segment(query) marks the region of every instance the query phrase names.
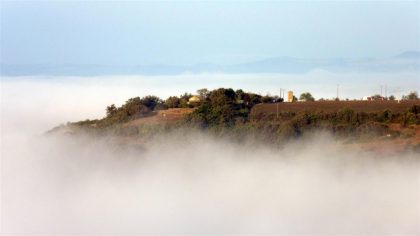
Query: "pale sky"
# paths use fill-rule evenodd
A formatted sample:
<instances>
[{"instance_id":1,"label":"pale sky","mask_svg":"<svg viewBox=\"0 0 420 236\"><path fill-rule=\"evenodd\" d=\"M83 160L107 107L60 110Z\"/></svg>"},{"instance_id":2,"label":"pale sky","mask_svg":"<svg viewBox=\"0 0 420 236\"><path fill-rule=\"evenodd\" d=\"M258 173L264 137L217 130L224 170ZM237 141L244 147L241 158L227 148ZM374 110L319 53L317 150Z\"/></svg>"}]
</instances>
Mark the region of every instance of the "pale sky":
<instances>
[{"instance_id":1,"label":"pale sky","mask_svg":"<svg viewBox=\"0 0 420 236\"><path fill-rule=\"evenodd\" d=\"M408 50L420 50L420 1L355 2L306 1L290 2L184 2L88 1L48 1L40 2L18 1L0 1L1 21L0 62L6 64L94 64L113 65L168 64L183 65L201 63L231 64L279 56L286 56L310 58L345 57L355 58L366 57L389 57Z\"/></svg>"}]
</instances>

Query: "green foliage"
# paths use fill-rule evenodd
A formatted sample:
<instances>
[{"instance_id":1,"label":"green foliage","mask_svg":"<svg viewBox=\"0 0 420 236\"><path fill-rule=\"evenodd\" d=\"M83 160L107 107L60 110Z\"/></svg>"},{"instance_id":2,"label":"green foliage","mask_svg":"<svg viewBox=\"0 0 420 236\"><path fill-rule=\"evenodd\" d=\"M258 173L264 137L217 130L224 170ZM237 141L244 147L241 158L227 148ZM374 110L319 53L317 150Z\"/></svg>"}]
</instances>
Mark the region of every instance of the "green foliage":
<instances>
[{"instance_id":1,"label":"green foliage","mask_svg":"<svg viewBox=\"0 0 420 236\"><path fill-rule=\"evenodd\" d=\"M240 102L242 101L243 103L244 97L245 92L241 89L239 89L235 91L236 96L236 100L239 102Z\"/></svg>"},{"instance_id":2,"label":"green foliage","mask_svg":"<svg viewBox=\"0 0 420 236\"><path fill-rule=\"evenodd\" d=\"M161 99L156 96L150 96L150 95L142 98L138 97L131 98L126 101L122 106L117 108L114 104L111 105L106 108L106 117L97 123L101 126L108 126L119 123L128 121L129 120L134 119L148 115L152 110L157 109L166 109L166 107Z\"/></svg>"},{"instance_id":3,"label":"green foliage","mask_svg":"<svg viewBox=\"0 0 420 236\"><path fill-rule=\"evenodd\" d=\"M411 92L407 95L402 97L403 100L419 100L418 94L417 91L413 91Z\"/></svg>"},{"instance_id":4,"label":"green foliage","mask_svg":"<svg viewBox=\"0 0 420 236\"><path fill-rule=\"evenodd\" d=\"M338 119L343 122L351 123L357 121L354 110L347 108L342 108L344 109L340 109L337 113Z\"/></svg>"},{"instance_id":5,"label":"green foliage","mask_svg":"<svg viewBox=\"0 0 420 236\"><path fill-rule=\"evenodd\" d=\"M188 102L188 99L182 98L179 100L179 108L189 108L191 107Z\"/></svg>"},{"instance_id":6,"label":"green foliage","mask_svg":"<svg viewBox=\"0 0 420 236\"><path fill-rule=\"evenodd\" d=\"M390 122L392 120L393 116L392 112L391 111L387 109L388 110L384 110L382 114L383 120L385 122Z\"/></svg>"},{"instance_id":7,"label":"green foliage","mask_svg":"<svg viewBox=\"0 0 420 236\"><path fill-rule=\"evenodd\" d=\"M383 100L383 97L381 95L377 94L374 95L370 97L372 98L370 99L375 100Z\"/></svg>"},{"instance_id":8,"label":"green foliage","mask_svg":"<svg viewBox=\"0 0 420 236\"><path fill-rule=\"evenodd\" d=\"M214 90L211 92L209 97L211 105L216 107L221 106L233 104L235 101L236 94L234 90L232 89L219 88L219 89Z\"/></svg>"},{"instance_id":9,"label":"green foliage","mask_svg":"<svg viewBox=\"0 0 420 236\"><path fill-rule=\"evenodd\" d=\"M210 91L208 89L204 88L202 89L197 90L197 94L198 94L201 100L202 101L206 100L208 97L210 93Z\"/></svg>"},{"instance_id":10,"label":"green foliage","mask_svg":"<svg viewBox=\"0 0 420 236\"><path fill-rule=\"evenodd\" d=\"M183 129L188 128L202 128L216 135L221 135L238 138L251 134L257 139L270 141L298 137L315 128L326 129L340 135L359 134L374 131L378 134L382 134L389 128L387 123L398 122L405 126L415 124L420 125L420 105L414 105L405 112L393 112L386 110L379 112L357 112L348 108L343 108L337 111L322 111L312 110L290 111L280 111L278 115L271 112L259 113L252 109L256 104L263 103L280 102L279 98L275 96L261 96L257 94L229 88L220 88L210 91L203 89L197 91L200 97L200 101L192 112L181 122L162 125L158 124L142 124L138 126L127 126L123 123L131 120L151 115L154 110L170 108L182 108L193 107L188 101L192 94L185 93L178 97L172 96L164 101L155 96L136 97L128 99L121 107L117 107L113 104L106 108L106 117L100 120L87 120L71 124L91 130L108 130L118 135L139 136L144 138L155 133L178 127ZM304 93L300 96L300 100L312 101L313 97L310 93Z\"/></svg>"},{"instance_id":11,"label":"green foliage","mask_svg":"<svg viewBox=\"0 0 420 236\"><path fill-rule=\"evenodd\" d=\"M404 112L400 118L400 121L403 126L406 126L414 124L420 124L420 115L417 115L411 112L407 111L408 112Z\"/></svg>"},{"instance_id":12,"label":"green foliage","mask_svg":"<svg viewBox=\"0 0 420 236\"><path fill-rule=\"evenodd\" d=\"M140 103L148 108L148 109L153 110L154 110L157 105L162 104L163 104L163 102L160 98L156 96L149 95L140 99Z\"/></svg>"},{"instance_id":13,"label":"green foliage","mask_svg":"<svg viewBox=\"0 0 420 236\"><path fill-rule=\"evenodd\" d=\"M242 96L242 102L246 107L250 109L251 108L255 105L261 103L262 103L261 96L257 94L251 93L243 93Z\"/></svg>"},{"instance_id":14,"label":"green foliage","mask_svg":"<svg viewBox=\"0 0 420 236\"><path fill-rule=\"evenodd\" d=\"M136 116L136 117L140 115L145 114L151 110L150 108L149 105L150 106L154 108L155 104L151 101L149 99L145 100L149 106L148 107L147 105L144 104L144 100L143 100L138 97L134 97L136 98L131 98L128 100L126 102L119 110L123 113L127 115L128 117L132 116L132 117Z\"/></svg>"},{"instance_id":15,"label":"green foliage","mask_svg":"<svg viewBox=\"0 0 420 236\"><path fill-rule=\"evenodd\" d=\"M299 100L304 101L315 101L314 97L308 92L304 93L302 93L299 98Z\"/></svg>"},{"instance_id":16,"label":"green foliage","mask_svg":"<svg viewBox=\"0 0 420 236\"><path fill-rule=\"evenodd\" d=\"M110 117L116 114L117 110L116 106L113 104L109 106L107 106L106 111L106 116L109 117Z\"/></svg>"},{"instance_id":17,"label":"green foliage","mask_svg":"<svg viewBox=\"0 0 420 236\"><path fill-rule=\"evenodd\" d=\"M165 105L169 108L178 108L180 104L180 99L178 97L174 96L170 96L169 98L165 100Z\"/></svg>"},{"instance_id":18,"label":"green foliage","mask_svg":"<svg viewBox=\"0 0 420 236\"><path fill-rule=\"evenodd\" d=\"M238 123L244 123L248 116L250 108L255 104L261 103L261 96L251 93L246 93L241 90L234 91L232 88L219 88L207 93L207 99L201 102L198 106L187 118L191 122L200 124L201 127L209 127L218 125L227 126L232 126Z\"/></svg>"},{"instance_id":19,"label":"green foliage","mask_svg":"<svg viewBox=\"0 0 420 236\"><path fill-rule=\"evenodd\" d=\"M264 103L268 103L283 102L283 99L278 97L279 96L274 96L266 95L261 97L261 102Z\"/></svg>"},{"instance_id":20,"label":"green foliage","mask_svg":"<svg viewBox=\"0 0 420 236\"><path fill-rule=\"evenodd\" d=\"M188 99L192 97L193 96L189 93L185 93L181 95L180 98L181 99L185 100L186 101L190 100Z\"/></svg>"}]
</instances>

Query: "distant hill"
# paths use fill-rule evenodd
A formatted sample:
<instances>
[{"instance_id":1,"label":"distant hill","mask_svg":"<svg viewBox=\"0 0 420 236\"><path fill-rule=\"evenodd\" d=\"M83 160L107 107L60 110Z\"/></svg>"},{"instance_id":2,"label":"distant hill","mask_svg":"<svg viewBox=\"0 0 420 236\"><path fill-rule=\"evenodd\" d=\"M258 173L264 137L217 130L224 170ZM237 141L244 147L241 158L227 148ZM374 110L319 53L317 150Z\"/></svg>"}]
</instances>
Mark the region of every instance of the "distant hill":
<instances>
[{"instance_id":1,"label":"distant hill","mask_svg":"<svg viewBox=\"0 0 420 236\"><path fill-rule=\"evenodd\" d=\"M394 73L408 71L420 72L420 52L416 51L408 51L389 58L364 58L360 59L340 58L318 59L311 59L287 57L278 57L244 63L223 66L215 64L199 64L187 66L165 65L147 65L125 66L99 65L19 65L1 64L0 74L5 76L44 75L64 75L83 76L106 75L174 75L186 73L191 73L195 74L202 73L254 74L263 73L283 73L287 74L306 73L315 70L324 70L337 73L350 72L362 72L373 73L377 72L390 73Z\"/></svg>"},{"instance_id":2,"label":"distant hill","mask_svg":"<svg viewBox=\"0 0 420 236\"><path fill-rule=\"evenodd\" d=\"M405 52L404 52L395 56L395 58L414 59L420 60L420 52L416 51L407 51Z\"/></svg>"}]
</instances>

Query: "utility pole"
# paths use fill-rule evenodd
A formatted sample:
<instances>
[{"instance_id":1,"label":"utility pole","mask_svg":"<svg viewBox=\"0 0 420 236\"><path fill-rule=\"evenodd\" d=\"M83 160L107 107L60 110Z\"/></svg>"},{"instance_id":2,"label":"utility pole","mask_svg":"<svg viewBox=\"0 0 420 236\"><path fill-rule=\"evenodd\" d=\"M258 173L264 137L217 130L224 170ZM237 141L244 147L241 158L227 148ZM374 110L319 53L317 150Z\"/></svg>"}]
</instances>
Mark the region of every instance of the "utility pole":
<instances>
[{"instance_id":1,"label":"utility pole","mask_svg":"<svg viewBox=\"0 0 420 236\"><path fill-rule=\"evenodd\" d=\"M339 100L339 84L337 84L336 98L338 102Z\"/></svg>"},{"instance_id":2,"label":"utility pole","mask_svg":"<svg viewBox=\"0 0 420 236\"><path fill-rule=\"evenodd\" d=\"M279 102L282 96L282 90L280 87L279 93L280 97L279 98L276 102L276 117L278 120L279 114Z\"/></svg>"},{"instance_id":3,"label":"utility pole","mask_svg":"<svg viewBox=\"0 0 420 236\"><path fill-rule=\"evenodd\" d=\"M284 96L284 89L280 88L279 91L279 99L282 99Z\"/></svg>"},{"instance_id":4,"label":"utility pole","mask_svg":"<svg viewBox=\"0 0 420 236\"><path fill-rule=\"evenodd\" d=\"M279 99L281 98L281 90L280 88Z\"/></svg>"}]
</instances>

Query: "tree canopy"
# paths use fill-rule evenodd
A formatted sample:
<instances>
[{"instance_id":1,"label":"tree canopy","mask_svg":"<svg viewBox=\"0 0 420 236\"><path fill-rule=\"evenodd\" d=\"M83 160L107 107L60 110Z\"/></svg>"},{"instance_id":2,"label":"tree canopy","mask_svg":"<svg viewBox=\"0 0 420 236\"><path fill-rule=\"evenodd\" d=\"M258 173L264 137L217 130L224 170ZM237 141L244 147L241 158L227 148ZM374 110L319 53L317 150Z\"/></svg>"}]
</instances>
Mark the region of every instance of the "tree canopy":
<instances>
[{"instance_id":1,"label":"tree canopy","mask_svg":"<svg viewBox=\"0 0 420 236\"><path fill-rule=\"evenodd\" d=\"M310 94L312 93L306 92L304 93L302 93L299 98L299 100L304 101L315 101L314 97Z\"/></svg>"},{"instance_id":2,"label":"tree canopy","mask_svg":"<svg viewBox=\"0 0 420 236\"><path fill-rule=\"evenodd\" d=\"M409 95L403 96L404 101L405 100L419 100L418 93L415 91L413 91L408 94Z\"/></svg>"}]
</instances>

